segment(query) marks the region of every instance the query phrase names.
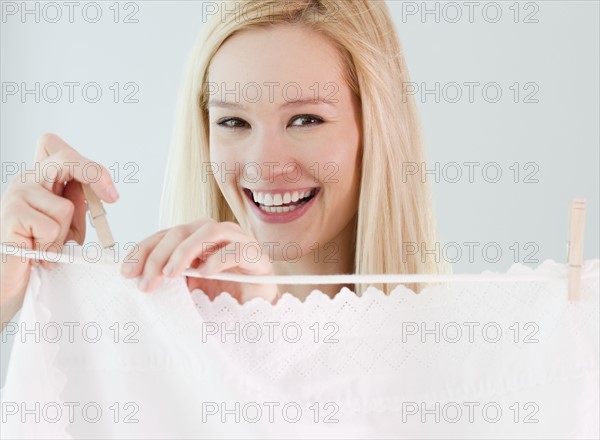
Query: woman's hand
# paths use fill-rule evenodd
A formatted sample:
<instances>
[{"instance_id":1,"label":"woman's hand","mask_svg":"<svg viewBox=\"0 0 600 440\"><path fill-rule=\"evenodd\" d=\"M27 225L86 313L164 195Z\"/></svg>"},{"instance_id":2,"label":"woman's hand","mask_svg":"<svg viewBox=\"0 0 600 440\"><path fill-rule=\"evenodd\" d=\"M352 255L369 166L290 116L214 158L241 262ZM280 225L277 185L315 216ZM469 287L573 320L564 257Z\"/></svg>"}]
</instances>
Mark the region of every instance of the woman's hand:
<instances>
[{"instance_id":1,"label":"woman's hand","mask_svg":"<svg viewBox=\"0 0 600 440\"><path fill-rule=\"evenodd\" d=\"M273 275L273 267L267 255L264 254L256 240L246 235L238 224L230 222L219 223L208 218L160 231L139 243L139 248L131 252L124 261L121 269L122 275L129 278L140 276L139 288L144 291L151 291L157 287L163 276L176 277L189 267L198 269L202 275L209 276L223 272L256 275ZM239 283L189 277L187 283L190 291L197 288L203 290L211 299L224 291L228 292L241 303L256 297L261 297L273 303L280 296L276 285Z\"/></svg>"},{"instance_id":2,"label":"woman's hand","mask_svg":"<svg viewBox=\"0 0 600 440\"><path fill-rule=\"evenodd\" d=\"M109 173L105 168L81 155L55 134L43 134L36 145L35 158L36 166L35 171L24 172L13 178L1 201L1 222L0 233L2 243L6 245L12 244L27 249L45 250L47 245L55 244L61 247L66 241L73 240L80 244L84 242L86 225L85 216L86 206L81 183L89 183L92 189L102 200L113 203L118 199L118 194ZM20 308L29 279L32 264L37 264L36 260L24 259L19 256L2 255L1 276L0 306L2 327L9 321ZM52 268L52 264L45 261L39 261L44 268Z\"/></svg>"}]
</instances>

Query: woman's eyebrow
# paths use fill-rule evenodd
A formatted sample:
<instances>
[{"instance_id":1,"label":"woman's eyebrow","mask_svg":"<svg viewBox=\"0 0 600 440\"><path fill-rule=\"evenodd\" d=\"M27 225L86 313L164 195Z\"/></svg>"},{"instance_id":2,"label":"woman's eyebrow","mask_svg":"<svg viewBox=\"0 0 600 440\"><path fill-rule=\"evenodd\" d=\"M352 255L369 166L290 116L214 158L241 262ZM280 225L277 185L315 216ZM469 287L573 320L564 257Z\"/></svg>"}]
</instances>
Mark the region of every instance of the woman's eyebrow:
<instances>
[{"instance_id":1,"label":"woman's eyebrow","mask_svg":"<svg viewBox=\"0 0 600 440\"><path fill-rule=\"evenodd\" d=\"M293 100L287 101L280 106L280 109L290 107L297 107L308 104L322 104L331 106L335 106L339 101L335 99L331 100L327 100L322 98L315 99L311 98L309 99L303 99ZM246 111L246 106L240 103L232 102L227 102L219 100L209 100L207 106L209 108L213 107L228 108L239 108Z\"/></svg>"}]
</instances>

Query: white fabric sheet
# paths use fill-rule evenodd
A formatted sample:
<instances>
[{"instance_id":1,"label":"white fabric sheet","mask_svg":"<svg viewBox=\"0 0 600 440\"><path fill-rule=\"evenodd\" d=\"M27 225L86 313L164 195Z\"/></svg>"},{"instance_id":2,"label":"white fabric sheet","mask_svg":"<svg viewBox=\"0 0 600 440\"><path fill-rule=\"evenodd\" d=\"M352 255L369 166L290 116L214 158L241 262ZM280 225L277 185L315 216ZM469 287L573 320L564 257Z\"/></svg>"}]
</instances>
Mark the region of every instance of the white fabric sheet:
<instances>
[{"instance_id":1,"label":"white fabric sheet","mask_svg":"<svg viewBox=\"0 0 600 440\"><path fill-rule=\"evenodd\" d=\"M599 259L585 262L581 301L567 301L566 278L544 282L471 282L429 287L418 296L400 285L389 297L372 288L360 298L345 288L333 299L314 291L304 303L286 293L275 307L258 298L242 306L226 293L212 302L200 291L189 293L183 278L165 281L157 291L148 294L138 291L134 282L121 277L116 266L60 264L53 272L34 267L19 321L8 325L2 337L15 336L5 387L2 393L2 438L479 438L599 438ZM505 275L535 274L566 275L566 266L549 260L534 270L515 264Z\"/></svg>"}]
</instances>

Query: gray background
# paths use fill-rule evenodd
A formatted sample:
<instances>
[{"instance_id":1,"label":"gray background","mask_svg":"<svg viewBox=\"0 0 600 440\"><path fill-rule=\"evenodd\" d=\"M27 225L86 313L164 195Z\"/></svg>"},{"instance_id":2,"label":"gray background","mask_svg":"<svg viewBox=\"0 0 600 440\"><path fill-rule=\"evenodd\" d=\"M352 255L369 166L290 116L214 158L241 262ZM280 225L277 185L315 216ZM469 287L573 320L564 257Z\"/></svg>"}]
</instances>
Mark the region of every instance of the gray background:
<instances>
[{"instance_id":1,"label":"gray background","mask_svg":"<svg viewBox=\"0 0 600 440\"><path fill-rule=\"evenodd\" d=\"M437 81L448 93L436 103L434 95L418 96L430 169L437 162L442 170L453 162L462 164L463 178L453 184L456 168L449 168L433 186L441 246L457 242L463 256L455 257L456 247L447 247L455 272L504 271L515 261L535 266L546 259L566 262L567 208L572 197L587 198L585 259L598 258L599 67L599 4L594 1L555 1L533 2L481 2L470 19L467 4L426 2L428 10L439 8L438 18L432 13L423 16L423 2L388 1L414 82L432 89ZM119 170L120 202L108 207L110 225L117 242L138 241L158 230L158 209L174 110L182 78L184 62L205 17L202 2L150 2L120 3L119 23L114 23L113 2L101 2L102 17L94 24L85 20L95 17L92 5L84 18L83 7L91 2L81 2L70 24L67 8L60 2L62 17L57 23L49 23L57 11L39 2L40 17L2 14L0 79L4 87L9 82L43 85L52 82L99 83L103 94L98 103L87 103L77 87L73 104L68 101L65 86L59 103L36 102L30 94L24 104L19 96L3 94L0 109L1 164L32 162L36 139L44 132L56 132L84 155ZM498 83L503 95L498 103L484 100L481 85L475 89L474 102L469 102L465 82ZM481 171L485 163L498 163L503 175L497 183L486 182ZM136 103L123 103L129 81L137 84ZM456 95L447 83L460 83L464 97L457 103L448 102ZM1 344L3 378L11 342ZM464 162L480 162L471 183ZM117 82L122 93L115 104L110 86ZM480 242L471 260L465 242ZM511 166L516 162L521 170L516 184ZM1 188L4 193L9 178L3 170ZM534 89L536 102L522 102ZM532 170L537 183L523 182ZM486 243L495 243L487 255L481 251ZM514 83L519 83L518 103L514 101ZM133 171L137 184L123 181ZM128 13L138 23L124 23ZM494 249L500 248L502 255L496 262ZM97 240L92 228L86 240ZM419 8L416 15L408 15L413 7ZM452 24L459 9L463 16ZM503 16L494 20L498 8ZM515 8L520 12L515 24ZM37 2L28 2L32 10Z\"/></svg>"}]
</instances>

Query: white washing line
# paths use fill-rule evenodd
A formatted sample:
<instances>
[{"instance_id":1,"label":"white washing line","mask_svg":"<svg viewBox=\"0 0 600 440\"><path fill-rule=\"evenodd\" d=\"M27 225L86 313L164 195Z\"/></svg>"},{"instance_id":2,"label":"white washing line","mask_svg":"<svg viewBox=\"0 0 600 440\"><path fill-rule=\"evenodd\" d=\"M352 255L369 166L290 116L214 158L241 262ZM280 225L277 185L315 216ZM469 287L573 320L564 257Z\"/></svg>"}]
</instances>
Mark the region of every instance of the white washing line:
<instances>
[{"instance_id":1,"label":"white washing line","mask_svg":"<svg viewBox=\"0 0 600 440\"><path fill-rule=\"evenodd\" d=\"M222 273L211 276L200 276L195 269L188 269L183 272L184 276L227 281L260 284L285 284L308 285L333 284L372 284L376 283L389 284L420 283L459 282L536 282L566 280L567 271L563 274L506 274L498 273L476 274L377 274L361 275L357 274L347 275L279 275L269 276ZM81 246L72 246L66 245L63 253L50 250L29 250L0 244L0 253L30 259L37 259L60 263L83 264L97 264L116 267L120 266L112 249L101 249L108 255L101 255L92 261L89 256L85 258L81 251ZM585 278L598 276L594 274L589 274Z\"/></svg>"}]
</instances>

